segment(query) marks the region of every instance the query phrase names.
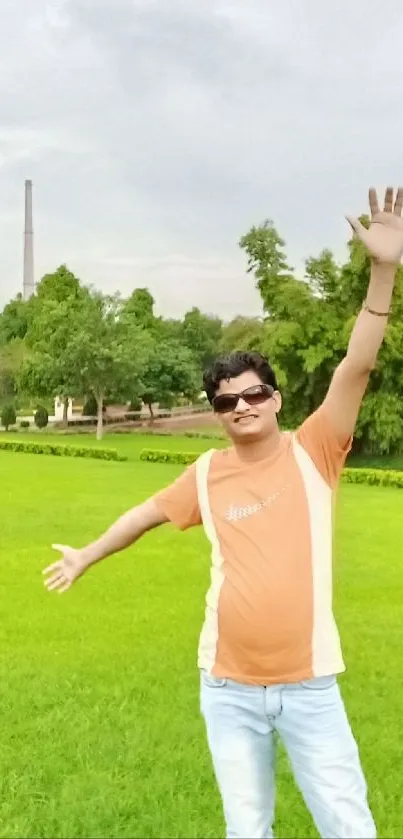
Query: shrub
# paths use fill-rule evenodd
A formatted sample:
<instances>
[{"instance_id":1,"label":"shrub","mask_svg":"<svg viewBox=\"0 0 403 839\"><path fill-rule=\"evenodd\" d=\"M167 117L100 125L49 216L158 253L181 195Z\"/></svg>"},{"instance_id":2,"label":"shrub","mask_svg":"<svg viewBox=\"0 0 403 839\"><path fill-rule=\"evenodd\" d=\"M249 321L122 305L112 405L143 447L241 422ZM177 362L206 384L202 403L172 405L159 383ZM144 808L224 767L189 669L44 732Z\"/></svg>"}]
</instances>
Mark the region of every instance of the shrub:
<instances>
[{"instance_id":1,"label":"shrub","mask_svg":"<svg viewBox=\"0 0 403 839\"><path fill-rule=\"evenodd\" d=\"M98 409L97 408L97 402L94 395L91 395L87 397L82 410L82 415L90 417L96 417Z\"/></svg>"},{"instance_id":2,"label":"shrub","mask_svg":"<svg viewBox=\"0 0 403 839\"><path fill-rule=\"evenodd\" d=\"M129 412L141 412L143 404L142 400L139 398L133 398L130 403L128 409Z\"/></svg>"},{"instance_id":3,"label":"shrub","mask_svg":"<svg viewBox=\"0 0 403 839\"><path fill-rule=\"evenodd\" d=\"M163 450L157 450L143 449L140 454L140 460L149 462L160 463L180 464L189 465L196 461L200 454L201 453L189 452L183 452L179 451L175 452Z\"/></svg>"},{"instance_id":4,"label":"shrub","mask_svg":"<svg viewBox=\"0 0 403 839\"><path fill-rule=\"evenodd\" d=\"M0 440L0 450L14 452L49 455L57 456L86 458L111 461L126 461L127 457L120 454L116 449L73 446L44 442L9 441Z\"/></svg>"},{"instance_id":5,"label":"shrub","mask_svg":"<svg viewBox=\"0 0 403 839\"><path fill-rule=\"evenodd\" d=\"M140 422L141 418L141 412L137 411L127 411L123 416L124 421L127 422Z\"/></svg>"},{"instance_id":6,"label":"shrub","mask_svg":"<svg viewBox=\"0 0 403 839\"><path fill-rule=\"evenodd\" d=\"M188 438L203 439L207 440L210 439L221 440L226 439L224 434L214 430L211 432L204 432L186 431L182 432L184 436Z\"/></svg>"},{"instance_id":7,"label":"shrub","mask_svg":"<svg viewBox=\"0 0 403 839\"><path fill-rule=\"evenodd\" d=\"M377 469L359 468L346 468L342 474L342 479L346 482L350 483L363 484L374 486L386 486L398 488L403 488L403 471Z\"/></svg>"},{"instance_id":8,"label":"shrub","mask_svg":"<svg viewBox=\"0 0 403 839\"><path fill-rule=\"evenodd\" d=\"M86 428L96 426L97 422L97 418L90 418L86 419L80 419L68 420L68 428L72 427L77 428ZM59 422L57 425L58 428L62 426Z\"/></svg>"},{"instance_id":9,"label":"shrub","mask_svg":"<svg viewBox=\"0 0 403 839\"><path fill-rule=\"evenodd\" d=\"M27 420L22 420L20 423L20 428L25 429L30 427L30 422Z\"/></svg>"},{"instance_id":10,"label":"shrub","mask_svg":"<svg viewBox=\"0 0 403 839\"><path fill-rule=\"evenodd\" d=\"M1 423L4 428L8 431L10 426L16 424L16 412L14 406L10 404L7 404L2 407L1 412Z\"/></svg>"},{"instance_id":11,"label":"shrub","mask_svg":"<svg viewBox=\"0 0 403 839\"><path fill-rule=\"evenodd\" d=\"M43 406L39 406L34 416L34 420L35 424L39 429L44 428L48 425L49 417L47 409Z\"/></svg>"}]
</instances>

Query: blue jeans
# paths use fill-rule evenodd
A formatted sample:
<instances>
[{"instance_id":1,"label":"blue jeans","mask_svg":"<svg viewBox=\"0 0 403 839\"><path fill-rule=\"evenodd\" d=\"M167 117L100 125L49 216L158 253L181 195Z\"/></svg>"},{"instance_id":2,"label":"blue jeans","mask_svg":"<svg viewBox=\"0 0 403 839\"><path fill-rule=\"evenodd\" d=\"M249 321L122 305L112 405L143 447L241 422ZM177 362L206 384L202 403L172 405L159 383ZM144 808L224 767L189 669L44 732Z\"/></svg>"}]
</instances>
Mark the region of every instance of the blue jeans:
<instances>
[{"instance_id":1,"label":"blue jeans","mask_svg":"<svg viewBox=\"0 0 403 839\"><path fill-rule=\"evenodd\" d=\"M284 743L298 784L321 837L328 839L375 839L376 829L368 806L366 787L358 752L335 677L323 677L295 684L264 687L239 684L229 679L217 678L201 672L201 709L206 722L208 741L223 802L228 839L266 839L273 836L275 796L275 752L274 733L278 733Z\"/></svg>"}]
</instances>

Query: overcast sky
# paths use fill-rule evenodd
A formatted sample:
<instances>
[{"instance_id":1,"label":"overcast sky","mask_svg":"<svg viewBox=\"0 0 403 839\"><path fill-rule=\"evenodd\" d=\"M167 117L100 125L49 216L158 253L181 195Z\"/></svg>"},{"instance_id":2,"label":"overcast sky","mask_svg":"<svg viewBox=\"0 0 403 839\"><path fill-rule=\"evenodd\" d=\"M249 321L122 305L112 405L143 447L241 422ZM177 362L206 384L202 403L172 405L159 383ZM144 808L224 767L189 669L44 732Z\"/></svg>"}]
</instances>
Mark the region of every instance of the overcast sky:
<instances>
[{"instance_id":1,"label":"overcast sky","mask_svg":"<svg viewBox=\"0 0 403 839\"><path fill-rule=\"evenodd\" d=\"M135 287L148 286L156 299L158 311L174 317L194 305L226 317L261 312L252 277L246 274L238 240L251 226L271 217L286 240L290 263L301 266L306 257L329 245L341 259L348 232L343 213L365 211L367 186L372 183L380 187L403 181L403 0L339 0L338 4L317 0L48 0L1 0L0 13L0 306L22 288L23 189L25 177L34 181L35 279L65 261L85 282L126 295Z\"/></svg>"}]
</instances>

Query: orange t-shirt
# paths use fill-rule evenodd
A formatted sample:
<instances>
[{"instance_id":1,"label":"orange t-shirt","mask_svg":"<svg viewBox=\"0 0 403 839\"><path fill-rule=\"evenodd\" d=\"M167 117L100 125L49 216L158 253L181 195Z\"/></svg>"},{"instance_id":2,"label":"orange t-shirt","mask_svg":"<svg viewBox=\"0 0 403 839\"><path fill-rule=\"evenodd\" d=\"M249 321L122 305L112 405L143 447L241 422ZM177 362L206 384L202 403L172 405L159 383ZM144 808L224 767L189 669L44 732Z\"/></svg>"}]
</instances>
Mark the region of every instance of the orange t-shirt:
<instances>
[{"instance_id":1,"label":"orange t-shirt","mask_svg":"<svg viewBox=\"0 0 403 839\"><path fill-rule=\"evenodd\" d=\"M343 449L338 443L324 408L320 408L305 421L294 435L284 432L275 451L267 458L250 464L241 461L233 448L205 453L173 484L158 494L155 500L168 519L182 530L202 523L212 546L211 586L206 598L206 615L199 646L199 666L217 676L231 678L242 683L265 684L295 682L316 676L332 674L344 670L339 639L332 612L332 497L350 445Z\"/></svg>"}]
</instances>

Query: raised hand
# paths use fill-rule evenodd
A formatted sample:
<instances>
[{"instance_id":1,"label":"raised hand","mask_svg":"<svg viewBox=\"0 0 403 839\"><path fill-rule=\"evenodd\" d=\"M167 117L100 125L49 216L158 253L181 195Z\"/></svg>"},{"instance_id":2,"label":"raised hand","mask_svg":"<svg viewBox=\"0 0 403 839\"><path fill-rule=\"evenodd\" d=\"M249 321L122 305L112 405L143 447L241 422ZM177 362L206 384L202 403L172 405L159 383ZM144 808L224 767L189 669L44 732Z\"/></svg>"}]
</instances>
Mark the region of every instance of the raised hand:
<instances>
[{"instance_id":1,"label":"raised hand","mask_svg":"<svg viewBox=\"0 0 403 839\"><path fill-rule=\"evenodd\" d=\"M56 591L61 594L67 591L75 580L85 571L88 566L83 555L83 551L77 550L71 547L63 545L56 544L51 547L62 553L62 558L49 566L43 571L45 577L44 584L48 591Z\"/></svg>"},{"instance_id":2,"label":"raised hand","mask_svg":"<svg viewBox=\"0 0 403 839\"><path fill-rule=\"evenodd\" d=\"M357 236L363 243L373 259L379 262L392 264L396 265L400 263L403 253L403 221L402 217L403 203L403 187L399 187L394 201L394 187L387 187L385 195L384 209L380 212L376 190L372 188L369 191L369 201L371 213L371 223L369 229L365 228L357 218L349 216L346 217Z\"/></svg>"}]
</instances>

